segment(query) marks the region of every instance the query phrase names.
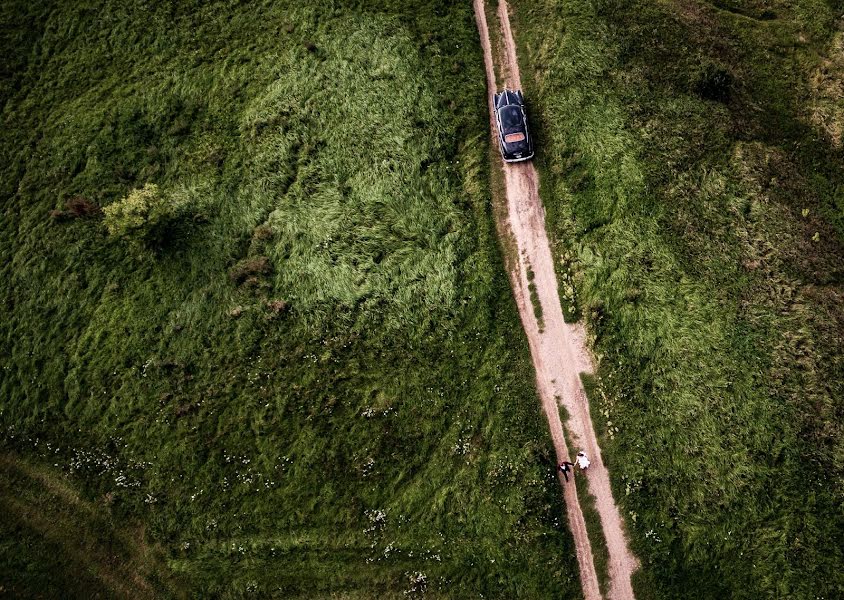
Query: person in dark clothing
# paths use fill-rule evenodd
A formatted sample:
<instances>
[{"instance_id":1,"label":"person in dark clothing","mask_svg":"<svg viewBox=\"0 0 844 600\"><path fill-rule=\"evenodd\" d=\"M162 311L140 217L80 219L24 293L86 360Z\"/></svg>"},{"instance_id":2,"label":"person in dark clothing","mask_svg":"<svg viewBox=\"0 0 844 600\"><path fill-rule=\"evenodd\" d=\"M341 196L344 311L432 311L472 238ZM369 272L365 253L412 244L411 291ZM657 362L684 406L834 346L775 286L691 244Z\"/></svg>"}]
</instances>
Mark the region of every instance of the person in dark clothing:
<instances>
[{"instance_id":1,"label":"person in dark clothing","mask_svg":"<svg viewBox=\"0 0 844 600\"><path fill-rule=\"evenodd\" d=\"M568 472L572 471L573 463L566 461L564 461L559 464L558 468L563 474L567 483L568 481Z\"/></svg>"}]
</instances>

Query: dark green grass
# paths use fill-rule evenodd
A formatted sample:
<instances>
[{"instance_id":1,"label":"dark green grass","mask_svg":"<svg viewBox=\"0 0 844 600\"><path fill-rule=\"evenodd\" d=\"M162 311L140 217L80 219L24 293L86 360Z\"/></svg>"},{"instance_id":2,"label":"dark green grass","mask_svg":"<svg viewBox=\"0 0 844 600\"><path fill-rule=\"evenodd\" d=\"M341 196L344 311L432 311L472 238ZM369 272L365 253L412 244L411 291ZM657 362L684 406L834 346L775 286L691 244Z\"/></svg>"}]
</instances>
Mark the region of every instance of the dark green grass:
<instances>
[{"instance_id":1,"label":"dark green grass","mask_svg":"<svg viewBox=\"0 0 844 600\"><path fill-rule=\"evenodd\" d=\"M482 60L470 6L440 2L174 3L5 3L1 55L16 57L4 64L0 175L2 292L0 408L4 445L71 475L87 501L98 503L110 524L142 522L150 539L161 546L172 570L196 596L403 597L412 587L440 597L574 597L580 592L528 353L495 239L488 199L488 126ZM191 218L175 223L141 251L106 235L100 215L50 218L77 196L105 206L148 182L191 203ZM40 551L19 557L40 579L52 577Z\"/></svg>"},{"instance_id":2,"label":"dark green grass","mask_svg":"<svg viewBox=\"0 0 844 600\"><path fill-rule=\"evenodd\" d=\"M534 315L537 321L540 332L544 329L543 311L540 299L538 295L537 287L535 281L535 274L530 265L528 265L526 275L528 282L529 293Z\"/></svg>"},{"instance_id":3,"label":"dark green grass","mask_svg":"<svg viewBox=\"0 0 844 600\"><path fill-rule=\"evenodd\" d=\"M550 234L571 249L578 303L594 336L600 365L592 414L606 447L604 454L643 569L635 580L638 597L680 598L840 597L844 592L842 544L842 424L844 420L844 273L842 269L842 151L812 119L814 101L810 80L827 57L843 5L814 1L731 4L686 1L650 2L611 0L598 2L514 2L516 37L520 44L523 76L538 139L538 160Z\"/></svg>"}]
</instances>

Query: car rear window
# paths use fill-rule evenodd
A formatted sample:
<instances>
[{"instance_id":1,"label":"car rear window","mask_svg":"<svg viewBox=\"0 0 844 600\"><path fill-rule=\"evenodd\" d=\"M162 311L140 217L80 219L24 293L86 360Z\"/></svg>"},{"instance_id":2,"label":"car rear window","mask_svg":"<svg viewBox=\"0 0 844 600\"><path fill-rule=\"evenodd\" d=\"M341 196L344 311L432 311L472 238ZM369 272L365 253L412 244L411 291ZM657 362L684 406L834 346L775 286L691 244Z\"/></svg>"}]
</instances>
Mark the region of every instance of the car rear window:
<instances>
[{"instance_id":1,"label":"car rear window","mask_svg":"<svg viewBox=\"0 0 844 600\"><path fill-rule=\"evenodd\" d=\"M504 136L504 141L508 143L513 143L523 141L526 139L524 133L518 132L514 133L508 134Z\"/></svg>"},{"instance_id":2,"label":"car rear window","mask_svg":"<svg viewBox=\"0 0 844 600\"><path fill-rule=\"evenodd\" d=\"M522 113L520 108L513 106L508 106L499 111L501 123L505 133L509 133L513 131L523 131L524 127L522 117Z\"/></svg>"}]
</instances>

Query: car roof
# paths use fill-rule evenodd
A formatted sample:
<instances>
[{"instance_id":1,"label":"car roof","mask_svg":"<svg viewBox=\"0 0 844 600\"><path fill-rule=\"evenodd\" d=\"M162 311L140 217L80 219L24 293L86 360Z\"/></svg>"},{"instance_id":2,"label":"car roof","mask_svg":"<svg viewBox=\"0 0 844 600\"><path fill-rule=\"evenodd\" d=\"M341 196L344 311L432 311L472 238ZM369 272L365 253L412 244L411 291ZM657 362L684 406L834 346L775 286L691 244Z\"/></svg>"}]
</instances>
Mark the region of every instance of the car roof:
<instances>
[{"instance_id":1,"label":"car roof","mask_svg":"<svg viewBox=\"0 0 844 600\"><path fill-rule=\"evenodd\" d=\"M524 120L523 113L519 106L510 105L499 108L498 111L502 127L508 131L516 128L520 130L524 130Z\"/></svg>"}]
</instances>

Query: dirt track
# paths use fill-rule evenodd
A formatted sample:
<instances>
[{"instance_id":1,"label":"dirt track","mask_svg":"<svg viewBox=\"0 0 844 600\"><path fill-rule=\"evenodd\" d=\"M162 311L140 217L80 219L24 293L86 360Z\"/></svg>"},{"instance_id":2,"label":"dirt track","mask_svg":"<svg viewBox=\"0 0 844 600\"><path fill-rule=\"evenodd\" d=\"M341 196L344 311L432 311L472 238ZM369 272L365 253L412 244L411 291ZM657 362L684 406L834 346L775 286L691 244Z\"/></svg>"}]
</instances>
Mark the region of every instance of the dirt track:
<instances>
[{"instance_id":1,"label":"dirt track","mask_svg":"<svg viewBox=\"0 0 844 600\"><path fill-rule=\"evenodd\" d=\"M609 598L623 600L634 598L630 578L638 563L628 548L619 511L613 499L608 476L594 432L587 400L578 374L592 369L582 326L564 323L553 260L545 226L545 214L539 195L539 179L532 162L510 164L502 163L506 188L508 222L498 231L509 231L518 251L518 260L509 274L523 325L527 335L536 372L538 389L549 425L558 460L570 460L565 443L558 402L566 408L570 416L567 427L572 437L569 441L573 449L585 451L592 462L586 474L577 473L576 477L587 477L590 491L595 498L609 552ZM516 51L506 1L500 0L498 10L503 46L496 57L492 51L483 0L473 0L483 50L489 89L489 106L492 115L492 95L497 88L494 64L498 65L506 86L512 89L521 89L521 84ZM570 528L574 537L584 596L588 600L601 598L586 526L573 483L566 485L561 478ZM535 273L534 281L542 308L544 328L540 329L533 312L526 275L528 267ZM495 136L494 120L491 124Z\"/></svg>"}]
</instances>

